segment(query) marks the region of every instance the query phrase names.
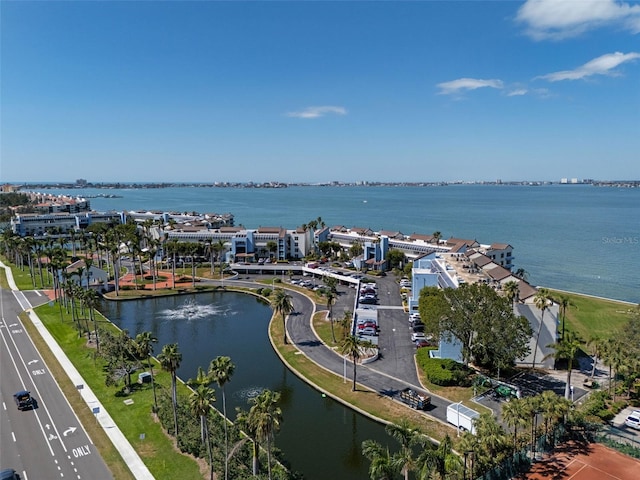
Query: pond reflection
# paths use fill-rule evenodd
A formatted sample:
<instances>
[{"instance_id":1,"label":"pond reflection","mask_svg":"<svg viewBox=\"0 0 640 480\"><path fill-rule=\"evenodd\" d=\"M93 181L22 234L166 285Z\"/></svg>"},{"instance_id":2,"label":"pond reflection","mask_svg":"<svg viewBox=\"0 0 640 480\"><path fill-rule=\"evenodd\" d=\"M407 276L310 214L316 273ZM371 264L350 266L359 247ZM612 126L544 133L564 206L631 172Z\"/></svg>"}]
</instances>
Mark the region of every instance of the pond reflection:
<instances>
[{"instance_id":1,"label":"pond reflection","mask_svg":"<svg viewBox=\"0 0 640 480\"><path fill-rule=\"evenodd\" d=\"M127 329L132 337L143 331L151 331L159 339L154 352L157 356L164 344L177 342L183 359L177 374L184 380L195 377L199 365L207 370L210 360L221 355L229 356L236 367L233 377L225 386L227 401L227 412L234 412L236 407L248 408L247 401L265 389L280 391L284 421L275 443L283 452L292 469L302 473L306 479L368 479L368 462L361 454L361 442L366 439L374 439L385 445L388 440L383 427L313 389L286 368L272 349L267 330L272 313L270 307L255 297L233 292L208 292L199 294L164 297L130 301L105 301L101 306L101 312L120 328ZM217 406L221 410L221 397Z\"/></svg>"}]
</instances>

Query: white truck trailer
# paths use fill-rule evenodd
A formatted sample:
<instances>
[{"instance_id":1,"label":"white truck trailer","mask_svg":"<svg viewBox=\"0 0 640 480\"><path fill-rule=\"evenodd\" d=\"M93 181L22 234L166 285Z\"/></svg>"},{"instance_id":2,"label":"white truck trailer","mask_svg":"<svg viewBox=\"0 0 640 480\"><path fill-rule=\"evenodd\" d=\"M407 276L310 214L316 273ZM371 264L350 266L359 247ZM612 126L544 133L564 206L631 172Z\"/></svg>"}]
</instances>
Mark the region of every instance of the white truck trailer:
<instances>
[{"instance_id":1,"label":"white truck trailer","mask_svg":"<svg viewBox=\"0 0 640 480\"><path fill-rule=\"evenodd\" d=\"M449 404L447 408L447 421L458 428L463 429L472 433L475 434L475 429L473 423L475 418L479 417L479 413L459 403Z\"/></svg>"}]
</instances>

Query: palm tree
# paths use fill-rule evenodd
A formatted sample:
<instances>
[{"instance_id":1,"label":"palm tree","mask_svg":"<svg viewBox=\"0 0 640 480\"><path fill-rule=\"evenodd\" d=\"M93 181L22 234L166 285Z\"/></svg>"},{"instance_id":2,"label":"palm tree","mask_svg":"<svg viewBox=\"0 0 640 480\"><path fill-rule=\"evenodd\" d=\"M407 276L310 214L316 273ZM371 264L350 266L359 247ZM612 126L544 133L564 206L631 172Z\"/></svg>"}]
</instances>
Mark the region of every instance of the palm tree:
<instances>
[{"instance_id":1,"label":"palm tree","mask_svg":"<svg viewBox=\"0 0 640 480\"><path fill-rule=\"evenodd\" d=\"M594 378L596 370L597 363L601 355L602 350L604 346L604 339L597 334L593 334L588 341L587 344L591 349L592 354L593 352L593 361L592 370L590 376L592 382Z\"/></svg>"},{"instance_id":2,"label":"palm tree","mask_svg":"<svg viewBox=\"0 0 640 480\"><path fill-rule=\"evenodd\" d=\"M266 243L266 247L269 252L271 258L275 257L274 256L274 252L276 252L278 248L278 244L274 241L271 240Z\"/></svg>"},{"instance_id":3,"label":"palm tree","mask_svg":"<svg viewBox=\"0 0 640 480\"><path fill-rule=\"evenodd\" d=\"M513 440L514 450L517 450L518 446L518 427L527 427L530 415L527 411L524 399L512 399L512 400L503 404L501 411L502 418L505 424L514 429L514 438Z\"/></svg>"},{"instance_id":4,"label":"palm tree","mask_svg":"<svg viewBox=\"0 0 640 480\"><path fill-rule=\"evenodd\" d=\"M507 445L507 440L503 429L492 414L483 411L475 420L474 424L478 441L478 447L476 450L476 457L480 464L487 466L497 465L502 460L504 449Z\"/></svg>"},{"instance_id":5,"label":"palm tree","mask_svg":"<svg viewBox=\"0 0 640 480\"><path fill-rule=\"evenodd\" d=\"M434 243L439 244L440 240L442 237L442 235L440 231L434 231L432 235Z\"/></svg>"},{"instance_id":6,"label":"palm tree","mask_svg":"<svg viewBox=\"0 0 640 480\"><path fill-rule=\"evenodd\" d=\"M334 321L332 313L332 307L335 299L335 295L331 290L326 293L326 299L329 316L333 343L336 343L336 340L334 328Z\"/></svg>"},{"instance_id":7,"label":"palm tree","mask_svg":"<svg viewBox=\"0 0 640 480\"><path fill-rule=\"evenodd\" d=\"M425 480L433 478L438 478L442 480L449 478L451 473L461 470L462 465L459 457L452 451L452 441L448 434L436 448L430 443L426 444L426 447L417 458L418 479ZM452 478L459 478L455 476Z\"/></svg>"},{"instance_id":8,"label":"palm tree","mask_svg":"<svg viewBox=\"0 0 640 480\"><path fill-rule=\"evenodd\" d=\"M249 414L254 425L258 440L266 443L268 471L268 478L271 480L271 443L275 433L279 430L282 419L282 412L278 404L280 400L280 393L267 390L265 390L251 400L252 406Z\"/></svg>"},{"instance_id":9,"label":"palm tree","mask_svg":"<svg viewBox=\"0 0 640 480\"><path fill-rule=\"evenodd\" d=\"M558 419L563 417L569 410L571 406L571 401L556 394L551 390L546 390L538 396L538 407L543 416L545 424L545 436L548 435L551 426L556 423Z\"/></svg>"},{"instance_id":10,"label":"palm tree","mask_svg":"<svg viewBox=\"0 0 640 480\"><path fill-rule=\"evenodd\" d=\"M247 412L236 406L236 424L247 436L252 443L252 473L255 478L259 473L259 445L255 423L253 420L251 412Z\"/></svg>"},{"instance_id":11,"label":"palm tree","mask_svg":"<svg viewBox=\"0 0 640 480\"><path fill-rule=\"evenodd\" d=\"M90 320L92 321L94 328L94 334L96 345L96 351L99 352L100 350L99 338L96 319L95 314L95 310L98 305L98 295L94 290L90 289L85 292L85 297L84 297L87 308L88 306Z\"/></svg>"},{"instance_id":12,"label":"palm tree","mask_svg":"<svg viewBox=\"0 0 640 480\"><path fill-rule=\"evenodd\" d=\"M534 303L535 307L541 310L541 316L540 323L537 334L536 339L535 346L533 351L532 370L535 370L536 357L539 339L543 325L544 321L544 313L549 307L552 300L548 290L544 288L540 288L536 294L534 298Z\"/></svg>"},{"instance_id":13,"label":"palm tree","mask_svg":"<svg viewBox=\"0 0 640 480\"><path fill-rule=\"evenodd\" d=\"M517 281L511 280L503 284L502 288L507 299L513 304L518 301L519 290L519 286Z\"/></svg>"},{"instance_id":14,"label":"palm tree","mask_svg":"<svg viewBox=\"0 0 640 480\"><path fill-rule=\"evenodd\" d=\"M523 268L519 268L514 272L514 276L524 281L527 281L528 276L528 272Z\"/></svg>"},{"instance_id":15,"label":"palm tree","mask_svg":"<svg viewBox=\"0 0 640 480\"><path fill-rule=\"evenodd\" d=\"M562 294L552 299L559 305L559 312L561 316L562 320L562 337L564 340L565 330L565 323L567 310L569 307L573 307L578 308L573 301L567 296Z\"/></svg>"},{"instance_id":16,"label":"palm tree","mask_svg":"<svg viewBox=\"0 0 640 480\"><path fill-rule=\"evenodd\" d=\"M356 391L356 384L357 362L362 355L361 349L373 347L373 343L363 341L354 335L348 335L343 338L339 348L342 355L349 356L353 364L353 380L352 391Z\"/></svg>"},{"instance_id":17,"label":"palm tree","mask_svg":"<svg viewBox=\"0 0 640 480\"><path fill-rule=\"evenodd\" d=\"M276 288L274 294L272 305L276 314L282 315L283 329L284 343L287 344L286 323L286 317L294 311L291 295L287 294L285 290L281 288Z\"/></svg>"},{"instance_id":18,"label":"palm tree","mask_svg":"<svg viewBox=\"0 0 640 480\"><path fill-rule=\"evenodd\" d=\"M225 385L231 378L235 370L235 366L231 361L230 357L226 356L219 356L212 360L209 366L209 377L218 384L219 387L222 391L222 398L224 422L225 442L225 480L228 480L228 432L226 406Z\"/></svg>"},{"instance_id":19,"label":"palm tree","mask_svg":"<svg viewBox=\"0 0 640 480\"><path fill-rule=\"evenodd\" d=\"M223 261L224 257L223 254L225 250L225 244L224 240L220 239L213 245L214 252L215 251L216 252L219 264L221 277L223 274Z\"/></svg>"},{"instance_id":20,"label":"palm tree","mask_svg":"<svg viewBox=\"0 0 640 480\"><path fill-rule=\"evenodd\" d=\"M201 439L207 450L209 461L210 480L213 480L214 476L211 443L209 439L209 432L207 418L211 408L211 403L215 401L215 397L214 390L204 385L201 385L193 391L189 398L189 408L193 415L200 417L201 429Z\"/></svg>"},{"instance_id":21,"label":"palm tree","mask_svg":"<svg viewBox=\"0 0 640 480\"><path fill-rule=\"evenodd\" d=\"M342 337L344 337L348 334L352 321L352 312L347 310L343 313L343 317L339 320L338 319L338 323L342 330Z\"/></svg>"},{"instance_id":22,"label":"palm tree","mask_svg":"<svg viewBox=\"0 0 640 480\"><path fill-rule=\"evenodd\" d=\"M137 334L134 341L139 354L141 357L146 359L150 373L154 400L154 412L158 411L154 375L151 361L151 357L153 353L153 344L158 342L158 340L150 330Z\"/></svg>"},{"instance_id":23,"label":"palm tree","mask_svg":"<svg viewBox=\"0 0 640 480\"><path fill-rule=\"evenodd\" d=\"M175 343L164 345L158 359L162 369L170 373L172 382L172 399L174 422L174 431L177 443L178 440L178 431L177 408L177 370L179 367L182 359L182 355L178 350L178 345Z\"/></svg>"},{"instance_id":24,"label":"palm tree","mask_svg":"<svg viewBox=\"0 0 640 480\"><path fill-rule=\"evenodd\" d=\"M371 463L369 469L369 473L371 480L393 480L396 476L398 472L397 466L393 460L388 448L384 447L377 442L369 439L362 442L362 453Z\"/></svg>"},{"instance_id":25,"label":"palm tree","mask_svg":"<svg viewBox=\"0 0 640 480\"><path fill-rule=\"evenodd\" d=\"M549 357L555 357L556 361L561 359L568 360L568 365L567 380L565 388L565 399L570 399L571 382L571 378L573 363L579 350L580 350L584 340L572 331L568 331L565 338L563 334L562 341L547 346L548 348L552 348L554 351L544 357L545 359Z\"/></svg>"},{"instance_id":26,"label":"palm tree","mask_svg":"<svg viewBox=\"0 0 640 480\"><path fill-rule=\"evenodd\" d=\"M405 419L401 419L398 424L389 424L385 427L385 431L400 444L400 451L393 455L393 463L397 465L405 480L409 480L409 472L415 469L416 463L413 453L413 446L424 444L424 438L420 432L416 429L411 427L410 423Z\"/></svg>"}]
</instances>

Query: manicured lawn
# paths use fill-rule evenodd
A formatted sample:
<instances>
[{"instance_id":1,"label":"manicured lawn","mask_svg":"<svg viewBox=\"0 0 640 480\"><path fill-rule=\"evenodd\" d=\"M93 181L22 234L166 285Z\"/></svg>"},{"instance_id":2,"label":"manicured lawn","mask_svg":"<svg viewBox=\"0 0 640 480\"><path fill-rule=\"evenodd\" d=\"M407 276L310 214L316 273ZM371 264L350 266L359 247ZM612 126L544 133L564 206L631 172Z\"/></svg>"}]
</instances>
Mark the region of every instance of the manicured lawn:
<instances>
[{"instance_id":1,"label":"manicured lawn","mask_svg":"<svg viewBox=\"0 0 640 480\"><path fill-rule=\"evenodd\" d=\"M346 384L342 377L319 367L305 356L299 353L296 348L290 345L284 345L282 341L282 322L276 321L270 323L270 335L278 353L287 364L305 380L316 386L331 396L342 400L361 412L385 423L396 422L402 418L408 419L414 426L419 428L426 434L435 439L443 439L450 430L447 426L432 420L416 411L405 407L378 393L360 386L356 392L352 391L352 379L347 379Z\"/></svg>"},{"instance_id":2,"label":"manicured lawn","mask_svg":"<svg viewBox=\"0 0 640 480\"><path fill-rule=\"evenodd\" d=\"M577 294L560 292L551 290L553 295L564 295L568 297L575 306L568 307L566 314L566 322L565 329L571 330L577 333L587 342L592 336L597 335L603 338L611 337L620 332L623 326L630 318L630 312L634 307L626 303L596 298Z\"/></svg>"},{"instance_id":3,"label":"manicured lawn","mask_svg":"<svg viewBox=\"0 0 640 480\"><path fill-rule=\"evenodd\" d=\"M77 334L69 318L61 323L58 307L43 306L38 309L38 314L97 395L157 478L203 478L195 461L176 452L171 441L151 416L152 394L150 386L134 391L131 397L135 404L127 406L115 393L120 387L106 387L100 366L94 365L93 357ZM395 422L405 417L432 438L441 439L451 432L448 427L361 386L357 392L351 391L351 382L316 365L292 346L283 344L282 320L278 316L269 326L273 343L282 359L305 380L330 395L350 404L358 410L383 422ZM604 337L616 334L629 317L628 312L632 307L623 303L598 299L575 294L566 294L578 308L570 307L567 312L567 328L577 332L587 340L594 333ZM63 387L75 410L79 411L87 429L117 478L132 478L107 438L104 446L97 439L101 435L106 438L100 428L96 428L95 421L72 384ZM327 345L334 347L339 344L342 334L340 326L334 324L337 343L332 342L331 325L326 319L326 312L318 312L313 321L316 332ZM473 394L470 388L441 387L431 384L422 376L421 382L430 390L455 402L461 400L467 402ZM166 289L154 291L120 291L122 297L175 294L176 290ZM33 288L29 273L13 269L18 286L25 289ZM161 372L156 362L154 368L159 388L169 390L170 380L168 373ZM294 288L305 293L321 305L324 298L304 289ZM228 288L249 293L252 289ZM46 361L51 365L57 363L53 357ZM267 286L273 285L270 279L262 282ZM275 287L285 287L282 283L276 282ZM204 290L201 286L193 291ZM144 432L145 440L139 439ZM201 276L207 273L198 271ZM476 409L478 405L469 405Z\"/></svg>"},{"instance_id":4,"label":"manicured lawn","mask_svg":"<svg viewBox=\"0 0 640 480\"><path fill-rule=\"evenodd\" d=\"M134 392L127 397L120 397L115 394L122 386L106 386L101 360L94 360L93 349L86 346L86 339L80 339L69 317L61 321L58 306L45 305L35 309L38 315L96 395L156 478L178 478L201 479L202 475L196 462L190 458L177 452L174 447L174 442L164 433L160 424L154 420L152 413L153 397L151 384L139 385L135 384L137 377L133 376ZM159 369L158 363L152 360L158 394L169 394L171 381L169 374ZM84 422L86 428L91 430L90 435L97 434L95 420L91 417L88 422ZM91 412L78 396L79 404L73 407L78 412ZM56 377L70 383L61 370ZM122 401L128 398L135 402L131 405L127 405ZM103 318L102 322L107 329L110 323ZM179 389L184 389L185 396L187 390L183 385L179 384ZM123 474L115 478L131 478ZM47 363L55 362L51 355ZM72 392L65 392L65 396L73 396ZM47 350L43 341L41 350ZM115 474L116 467L109 466Z\"/></svg>"}]
</instances>

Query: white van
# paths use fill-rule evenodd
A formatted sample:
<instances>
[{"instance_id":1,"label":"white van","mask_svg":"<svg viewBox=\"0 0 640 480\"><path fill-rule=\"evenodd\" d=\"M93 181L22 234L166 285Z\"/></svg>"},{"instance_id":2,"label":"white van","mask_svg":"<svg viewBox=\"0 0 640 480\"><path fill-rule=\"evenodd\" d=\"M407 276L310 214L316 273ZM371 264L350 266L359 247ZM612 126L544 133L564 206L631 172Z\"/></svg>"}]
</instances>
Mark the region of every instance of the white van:
<instances>
[{"instance_id":1,"label":"white van","mask_svg":"<svg viewBox=\"0 0 640 480\"><path fill-rule=\"evenodd\" d=\"M634 411L626 418L625 423L625 425L632 428L639 430L640 430L640 411Z\"/></svg>"}]
</instances>

